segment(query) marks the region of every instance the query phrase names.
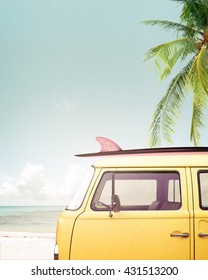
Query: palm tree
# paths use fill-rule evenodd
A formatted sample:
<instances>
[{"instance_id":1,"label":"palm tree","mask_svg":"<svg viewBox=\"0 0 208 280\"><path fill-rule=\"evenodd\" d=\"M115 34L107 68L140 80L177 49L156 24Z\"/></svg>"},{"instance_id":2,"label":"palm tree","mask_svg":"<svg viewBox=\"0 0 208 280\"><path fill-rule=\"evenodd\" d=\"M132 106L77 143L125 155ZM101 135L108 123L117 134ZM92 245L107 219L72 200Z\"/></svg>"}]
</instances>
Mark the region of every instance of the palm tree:
<instances>
[{"instance_id":1,"label":"palm tree","mask_svg":"<svg viewBox=\"0 0 208 280\"><path fill-rule=\"evenodd\" d=\"M152 122L150 128L150 136L149 141L151 146L159 146L163 138L171 143L171 135L174 131L175 122L178 117L181 110L181 106L188 91L193 94L192 109L192 116L190 132L190 139L197 147L200 139L200 130L204 125L204 109L206 108L208 96L208 0L172 0L179 2L183 5L182 8L179 23L163 20L152 20L144 21L145 24L153 26L156 25L162 26L165 30L171 30L176 31L176 39L172 41L164 43L150 49L146 54L145 60L153 60L160 72L160 79L162 80L169 76L177 62L181 62L182 68L180 72L172 79L165 94L158 104L154 113Z\"/></svg>"}]
</instances>

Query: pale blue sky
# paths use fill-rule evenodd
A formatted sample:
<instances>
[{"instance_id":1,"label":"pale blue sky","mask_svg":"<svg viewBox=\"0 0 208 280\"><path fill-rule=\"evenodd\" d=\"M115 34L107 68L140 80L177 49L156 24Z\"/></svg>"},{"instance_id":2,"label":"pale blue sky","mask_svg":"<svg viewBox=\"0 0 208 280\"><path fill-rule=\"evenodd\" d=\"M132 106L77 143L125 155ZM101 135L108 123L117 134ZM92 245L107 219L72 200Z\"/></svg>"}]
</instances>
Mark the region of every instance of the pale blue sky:
<instances>
[{"instance_id":1,"label":"pale blue sky","mask_svg":"<svg viewBox=\"0 0 208 280\"><path fill-rule=\"evenodd\" d=\"M104 0L0 0L0 7L0 120L0 205L14 203L18 204L41 203L37 199L33 199L32 181L36 181L37 198L38 192L47 193L49 185L53 186L54 197L60 182L68 182L71 175L72 170L79 169L82 162L72 156L77 153L96 151L100 149L95 140L96 135L111 138L124 148L139 148L148 146L148 137L147 133L155 106L165 92L168 82L158 82L156 73L143 62L145 53L149 48L170 39L173 34L168 34L160 28L142 25L141 21L147 19L166 19L177 21L180 9L175 2L167 0ZM184 108L173 144L177 146L184 146L191 145L189 141L189 126L190 102ZM27 202L21 194L22 189L28 195ZM203 134L201 144L206 145L206 138ZM52 203L49 196L42 203Z\"/></svg>"}]
</instances>

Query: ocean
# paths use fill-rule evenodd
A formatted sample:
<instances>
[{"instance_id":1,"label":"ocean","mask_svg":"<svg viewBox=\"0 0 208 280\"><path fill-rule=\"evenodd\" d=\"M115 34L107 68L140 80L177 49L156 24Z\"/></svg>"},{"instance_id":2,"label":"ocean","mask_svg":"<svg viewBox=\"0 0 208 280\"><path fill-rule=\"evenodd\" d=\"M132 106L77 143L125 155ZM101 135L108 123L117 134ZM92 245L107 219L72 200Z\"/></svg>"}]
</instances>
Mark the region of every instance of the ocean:
<instances>
[{"instance_id":1,"label":"ocean","mask_svg":"<svg viewBox=\"0 0 208 280\"><path fill-rule=\"evenodd\" d=\"M11 232L23 232L46 233L56 233L56 228L57 220L61 212L65 207L63 206L0 206L0 231Z\"/></svg>"}]
</instances>

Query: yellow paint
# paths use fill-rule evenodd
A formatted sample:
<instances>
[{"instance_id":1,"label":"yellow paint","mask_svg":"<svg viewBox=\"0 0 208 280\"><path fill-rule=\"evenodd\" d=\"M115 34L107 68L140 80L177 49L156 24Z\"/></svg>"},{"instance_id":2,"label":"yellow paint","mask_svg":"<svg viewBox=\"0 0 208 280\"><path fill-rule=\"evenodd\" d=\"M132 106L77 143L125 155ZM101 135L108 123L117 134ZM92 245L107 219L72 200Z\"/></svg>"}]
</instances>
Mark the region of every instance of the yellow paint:
<instances>
[{"instance_id":1,"label":"yellow paint","mask_svg":"<svg viewBox=\"0 0 208 280\"><path fill-rule=\"evenodd\" d=\"M152 155L117 156L100 161L94 164L96 171L82 205L77 211L64 210L59 219L57 226L57 237L56 241L58 245L59 259L106 259L110 260L115 259L180 259L208 259L208 237L199 237L199 232L204 232L208 233L208 211L204 211L200 209L199 204L197 176L197 171L203 169L208 169L208 154L187 155L182 154L174 155ZM114 217L109 217L109 211L93 211L91 208L91 202L98 183L103 173L107 171L133 171L175 171L179 172L182 192L182 209L171 211L121 211L118 213L112 213ZM176 237L171 237L171 234L181 234L188 233L188 238Z\"/></svg>"}]
</instances>

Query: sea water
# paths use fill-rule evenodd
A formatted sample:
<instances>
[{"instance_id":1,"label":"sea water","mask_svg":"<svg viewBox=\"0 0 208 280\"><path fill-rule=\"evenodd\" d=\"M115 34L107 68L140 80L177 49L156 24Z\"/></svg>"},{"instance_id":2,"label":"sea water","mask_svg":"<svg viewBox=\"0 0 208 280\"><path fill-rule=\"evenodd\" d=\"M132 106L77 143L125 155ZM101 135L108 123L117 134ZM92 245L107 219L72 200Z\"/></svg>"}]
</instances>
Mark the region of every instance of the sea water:
<instances>
[{"instance_id":1,"label":"sea water","mask_svg":"<svg viewBox=\"0 0 208 280\"><path fill-rule=\"evenodd\" d=\"M56 228L57 220L61 212L64 208L64 206L0 206L0 231L17 232L25 232L48 233L56 233Z\"/></svg>"}]
</instances>

